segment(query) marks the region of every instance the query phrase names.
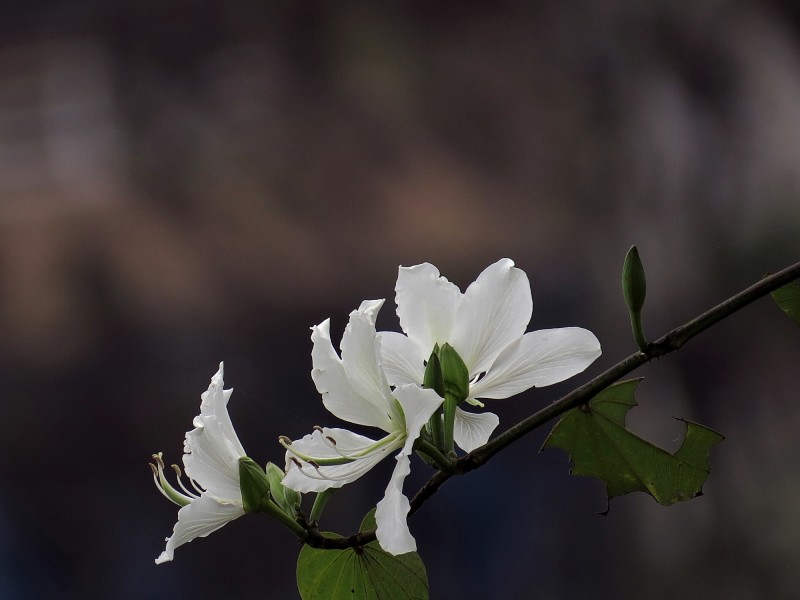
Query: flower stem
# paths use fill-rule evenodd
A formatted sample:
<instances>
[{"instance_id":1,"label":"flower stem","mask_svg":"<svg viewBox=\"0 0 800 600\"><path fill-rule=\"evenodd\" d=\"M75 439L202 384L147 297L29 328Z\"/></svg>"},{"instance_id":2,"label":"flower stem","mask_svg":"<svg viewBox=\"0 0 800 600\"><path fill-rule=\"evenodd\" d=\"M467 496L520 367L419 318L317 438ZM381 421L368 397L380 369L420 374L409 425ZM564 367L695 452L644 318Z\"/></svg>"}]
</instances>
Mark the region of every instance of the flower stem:
<instances>
[{"instance_id":1,"label":"flower stem","mask_svg":"<svg viewBox=\"0 0 800 600\"><path fill-rule=\"evenodd\" d=\"M635 340L640 350L644 351L648 345L643 333L642 318L641 312L631 312L630 315L631 326Z\"/></svg>"},{"instance_id":2,"label":"flower stem","mask_svg":"<svg viewBox=\"0 0 800 600\"><path fill-rule=\"evenodd\" d=\"M270 499L265 498L260 505L261 511L277 520L289 529L296 533L301 540L305 540L309 535L308 530L281 509Z\"/></svg>"},{"instance_id":3,"label":"flower stem","mask_svg":"<svg viewBox=\"0 0 800 600\"><path fill-rule=\"evenodd\" d=\"M445 392L445 399L443 404L444 410L443 435L443 449L447 456L455 456L454 443L454 430L455 410L459 402L458 398L449 392Z\"/></svg>"},{"instance_id":4,"label":"flower stem","mask_svg":"<svg viewBox=\"0 0 800 600\"><path fill-rule=\"evenodd\" d=\"M443 454L432 444L418 437L414 445L414 449L424 454L438 465L441 471L451 472L455 463Z\"/></svg>"},{"instance_id":5,"label":"flower stem","mask_svg":"<svg viewBox=\"0 0 800 600\"><path fill-rule=\"evenodd\" d=\"M313 523L317 523L319 520L328 500L338 488L330 488L316 494L313 506L309 515L309 520Z\"/></svg>"},{"instance_id":6,"label":"flower stem","mask_svg":"<svg viewBox=\"0 0 800 600\"><path fill-rule=\"evenodd\" d=\"M442 421L442 413L441 409L437 409L435 413L431 417L429 421L429 426L432 440L434 445L438 448L443 448Z\"/></svg>"}]
</instances>

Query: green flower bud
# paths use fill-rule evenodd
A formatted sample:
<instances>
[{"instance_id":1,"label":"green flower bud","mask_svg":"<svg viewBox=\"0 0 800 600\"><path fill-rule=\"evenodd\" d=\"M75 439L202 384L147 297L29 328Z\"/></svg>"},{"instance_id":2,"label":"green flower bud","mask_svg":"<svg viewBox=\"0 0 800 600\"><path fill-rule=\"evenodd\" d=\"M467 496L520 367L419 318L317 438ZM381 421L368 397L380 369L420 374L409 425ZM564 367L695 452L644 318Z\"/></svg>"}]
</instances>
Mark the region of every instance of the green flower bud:
<instances>
[{"instance_id":1,"label":"green flower bud","mask_svg":"<svg viewBox=\"0 0 800 600\"><path fill-rule=\"evenodd\" d=\"M628 308L633 334L636 342L642 351L646 351L647 343L643 333L641 314L646 295L646 282L644 269L635 245L630 248L624 262L622 274L622 286L625 302Z\"/></svg>"},{"instance_id":2,"label":"green flower bud","mask_svg":"<svg viewBox=\"0 0 800 600\"><path fill-rule=\"evenodd\" d=\"M270 483L264 471L255 461L246 456L239 459L239 470L240 486L243 506L246 513L265 512L263 507L265 502L270 502L269 496L270 492Z\"/></svg>"},{"instance_id":3,"label":"green flower bud","mask_svg":"<svg viewBox=\"0 0 800 600\"><path fill-rule=\"evenodd\" d=\"M441 365L438 355L439 347L437 343L427 362L423 380L423 387L436 391L439 396L444 397L445 387Z\"/></svg>"},{"instance_id":4,"label":"green flower bud","mask_svg":"<svg viewBox=\"0 0 800 600\"><path fill-rule=\"evenodd\" d=\"M646 292L646 282L644 269L637 250L635 245L630 248L624 260L622 276L622 287L625 301L628 308L631 313L637 313L641 311L645 302Z\"/></svg>"},{"instance_id":5,"label":"green flower bud","mask_svg":"<svg viewBox=\"0 0 800 600\"><path fill-rule=\"evenodd\" d=\"M445 399L450 394L457 404L465 400L469 395L469 371L463 360L455 350L449 343L446 343L440 348L438 356L441 367L442 378L444 383Z\"/></svg>"},{"instance_id":6,"label":"green flower bud","mask_svg":"<svg viewBox=\"0 0 800 600\"><path fill-rule=\"evenodd\" d=\"M266 466L266 474L269 484L270 493L274 502L285 512L293 518L297 518L297 513L301 499L301 494L284 486L282 481L285 474L283 470L273 463L268 462Z\"/></svg>"}]
</instances>

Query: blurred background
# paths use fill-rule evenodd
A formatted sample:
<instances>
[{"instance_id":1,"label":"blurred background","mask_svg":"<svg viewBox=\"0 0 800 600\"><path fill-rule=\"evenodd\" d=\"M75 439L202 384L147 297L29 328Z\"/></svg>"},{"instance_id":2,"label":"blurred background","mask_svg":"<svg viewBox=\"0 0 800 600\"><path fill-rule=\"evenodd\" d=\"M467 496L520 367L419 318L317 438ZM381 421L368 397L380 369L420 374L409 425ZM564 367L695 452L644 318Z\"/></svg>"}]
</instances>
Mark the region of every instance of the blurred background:
<instances>
[{"instance_id":1,"label":"blurred background","mask_svg":"<svg viewBox=\"0 0 800 600\"><path fill-rule=\"evenodd\" d=\"M178 511L154 489L147 463L152 452L161 451L176 463L210 377L224 359L233 422L250 457L281 462L278 434L300 437L314 425L340 425L323 407L311 381L309 327L330 316L337 341L350 311L366 298L387 298L379 328L398 329L392 294L398 266L430 261L463 289L491 262L511 256L531 279L535 307L531 328L583 326L600 337L604 354L589 370L570 381L490 405L505 428L635 351L618 283L624 253L636 242L649 275L645 330L654 339L760 278L800 259L800 12L796 3L718 0L458 3L396 2L90 1L41 0L4 4L0 28L0 402L0 597L5 598L297 598L293 572L299 548L291 533L264 517L247 517L177 550L174 563L154 566ZM645 368L630 426L674 451L683 432L674 415L702 422L728 436L712 453L713 472L700 499L666 509L640 494L613 500L609 516L601 483L568 475L568 459L558 451L537 452L547 431L537 431L467 477L449 481L410 522L429 572L432 598L794 599L800 586L799 329L766 299L722 323L677 353ZM387 462L331 500L322 528L350 534L382 494L392 465ZM410 497L432 472L418 460L405 487Z\"/></svg>"}]
</instances>

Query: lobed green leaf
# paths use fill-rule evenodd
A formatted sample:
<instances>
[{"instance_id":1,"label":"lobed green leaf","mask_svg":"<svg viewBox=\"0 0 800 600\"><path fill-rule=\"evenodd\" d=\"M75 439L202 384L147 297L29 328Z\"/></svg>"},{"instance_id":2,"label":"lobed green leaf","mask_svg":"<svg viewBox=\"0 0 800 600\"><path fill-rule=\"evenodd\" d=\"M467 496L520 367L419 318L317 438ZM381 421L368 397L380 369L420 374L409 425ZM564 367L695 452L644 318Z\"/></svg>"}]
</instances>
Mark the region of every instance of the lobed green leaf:
<instances>
[{"instance_id":1,"label":"lobed green leaf","mask_svg":"<svg viewBox=\"0 0 800 600\"><path fill-rule=\"evenodd\" d=\"M662 505L669 505L699 496L710 470L708 457L711 447L722 441L724 436L702 425L680 419L686 424L686 434L681 447L673 454L639 437L625 426L625 415L636 404L634 392L641 379L620 382L605 389L588 403L564 414L545 441L542 449L553 447L567 451L573 465L570 472L574 475L598 478L604 482L608 498L638 491L647 493Z\"/></svg>"}]
</instances>

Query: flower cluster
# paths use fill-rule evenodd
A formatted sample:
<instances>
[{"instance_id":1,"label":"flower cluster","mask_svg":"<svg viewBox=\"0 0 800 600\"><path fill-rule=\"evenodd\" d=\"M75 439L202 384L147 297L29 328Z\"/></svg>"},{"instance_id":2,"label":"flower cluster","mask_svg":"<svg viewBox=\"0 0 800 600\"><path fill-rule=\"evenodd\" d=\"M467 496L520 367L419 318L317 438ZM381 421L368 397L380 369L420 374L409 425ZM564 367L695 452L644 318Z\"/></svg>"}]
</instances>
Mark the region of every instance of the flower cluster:
<instances>
[{"instance_id":1,"label":"flower cluster","mask_svg":"<svg viewBox=\"0 0 800 600\"><path fill-rule=\"evenodd\" d=\"M463 410L460 403L483 409L483 401L507 398L533 387L549 386L581 372L600 355L600 343L590 331L573 327L526 332L533 308L528 277L507 258L486 268L464 293L428 263L400 268L396 288L397 313L403 333L376 331L376 318L384 300L365 301L351 313L337 352L331 339L329 319L312 328L312 378L327 410L343 421L383 431L383 436L375 439L344 428L317 427L300 439L280 438L285 451L285 474L280 483L285 490L320 493L357 480L385 457L394 455L396 463L388 485L376 511L376 537L383 550L395 555L417 549L406 522L410 506L402 485L409 472L412 450L445 461L454 457L453 444L468 452L486 443L500 420L494 413ZM231 425L226 406L231 390L222 391L222 364L208 391L202 396L201 413L194 421L195 429L186 435L184 467L197 492L180 493L167 483L159 454L153 467L157 486L168 498L181 506L173 535L167 541L167 548L156 562L171 560L174 547L206 535L247 511L240 488L239 465L246 457Z\"/></svg>"}]
</instances>

